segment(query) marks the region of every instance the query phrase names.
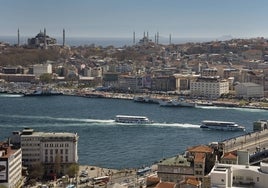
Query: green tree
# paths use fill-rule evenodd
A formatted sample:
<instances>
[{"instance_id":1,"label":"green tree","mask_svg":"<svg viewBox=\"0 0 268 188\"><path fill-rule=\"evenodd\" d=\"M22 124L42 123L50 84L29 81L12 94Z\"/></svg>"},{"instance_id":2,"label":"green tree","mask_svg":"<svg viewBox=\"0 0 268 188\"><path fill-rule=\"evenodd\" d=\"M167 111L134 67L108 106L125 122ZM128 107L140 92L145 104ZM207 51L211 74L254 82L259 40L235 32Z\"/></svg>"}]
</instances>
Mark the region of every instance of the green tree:
<instances>
[{"instance_id":1,"label":"green tree","mask_svg":"<svg viewBox=\"0 0 268 188\"><path fill-rule=\"evenodd\" d=\"M74 164L71 164L67 170L67 175L68 173L69 177L75 177L75 175L77 175L79 171L79 165L76 163L72 163Z\"/></svg>"},{"instance_id":2,"label":"green tree","mask_svg":"<svg viewBox=\"0 0 268 188\"><path fill-rule=\"evenodd\" d=\"M42 83L51 83L52 79L52 74L49 73L45 73L41 75L40 76L39 78Z\"/></svg>"},{"instance_id":3,"label":"green tree","mask_svg":"<svg viewBox=\"0 0 268 188\"><path fill-rule=\"evenodd\" d=\"M40 162L34 164L30 167L29 168L29 178L32 179L42 179L44 175L44 165L43 167L42 163L38 163Z\"/></svg>"}]
</instances>

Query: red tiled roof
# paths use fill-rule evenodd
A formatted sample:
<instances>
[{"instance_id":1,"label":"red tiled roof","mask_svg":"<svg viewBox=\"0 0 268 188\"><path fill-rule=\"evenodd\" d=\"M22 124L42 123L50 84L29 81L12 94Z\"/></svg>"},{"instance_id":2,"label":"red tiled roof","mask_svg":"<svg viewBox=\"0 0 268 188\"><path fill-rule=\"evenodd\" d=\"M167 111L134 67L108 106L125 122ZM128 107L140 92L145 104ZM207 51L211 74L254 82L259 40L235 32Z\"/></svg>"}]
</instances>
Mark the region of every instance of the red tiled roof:
<instances>
[{"instance_id":1,"label":"red tiled roof","mask_svg":"<svg viewBox=\"0 0 268 188\"><path fill-rule=\"evenodd\" d=\"M205 154L203 153L196 153L195 155L194 162L204 162L205 158Z\"/></svg>"},{"instance_id":2,"label":"red tiled roof","mask_svg":"<svg viewBox=\"0 0 268 188\"><path fill-rule=\"evenodd\" d=\"M174 188L176 184L172 182L161 182L157 184L155 188Z\"/></svg>"},{"instance_id":3,"label":"red tiled roof","mask_svg":"<svg viewBox=\"0 0 268 188\"><path fill-rule=\"evenodd\" d=\"M237 156L234 154L230 152L229 153L225 153L223 157L223 159L237 159Z\"/></svg>"},{"instance_id":4,"label":"red tiled roof","mask_svg":"<svg viewBox=\"0 0 268 188\"><path fill-rule=\"evenodd\" d=\"M198 145L200 146L196 146L190 147L186 150L190 152L207 153L212 153L213 151L213 149L207 146L203 145Z\"/></svg>"}]
</instances>

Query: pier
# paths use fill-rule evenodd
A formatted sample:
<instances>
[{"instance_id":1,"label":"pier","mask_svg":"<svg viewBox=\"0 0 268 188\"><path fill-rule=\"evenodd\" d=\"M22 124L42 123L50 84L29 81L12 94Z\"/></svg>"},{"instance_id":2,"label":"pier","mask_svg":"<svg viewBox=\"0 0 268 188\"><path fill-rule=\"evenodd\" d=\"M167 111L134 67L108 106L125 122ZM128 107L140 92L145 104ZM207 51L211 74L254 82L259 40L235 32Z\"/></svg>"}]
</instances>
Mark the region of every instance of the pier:
<instances>
[{"instance_id":1,"label":"pier","mask_svg":"<svg viewBox=\"0 0 268 188\"><path fill-rule=\"evenodd\" d=\"M222 145L223 151L224 153L233 152L238 150L242 150L250 152L249 153L249 158L250 164L254 164L259 162L268 158L268 129L265 129L260 131L248 133L237 137L225 140L220 143Z\"/></svg>"}]
</instances>

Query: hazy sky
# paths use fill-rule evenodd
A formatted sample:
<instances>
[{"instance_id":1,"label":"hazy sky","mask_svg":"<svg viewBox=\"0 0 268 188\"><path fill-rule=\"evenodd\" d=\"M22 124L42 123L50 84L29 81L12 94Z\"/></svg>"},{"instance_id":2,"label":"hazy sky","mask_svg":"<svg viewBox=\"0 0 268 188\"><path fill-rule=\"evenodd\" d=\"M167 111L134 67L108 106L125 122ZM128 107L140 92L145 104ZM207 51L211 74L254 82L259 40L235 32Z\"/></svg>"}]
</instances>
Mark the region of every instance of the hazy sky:
<instances>
[{"instance_id":1,"label":"hazy sky","mask_svg":"<svg viewBox=\"0 0 268 188\"><path fill-rule=\"evenodd\" d=\"M134 30L137 38L148 32L150 36L154 36L158 32L162 36L183 37L219 37L225 35L231 35L236 38L259 37L268 37L268 15L267 11L268 5L268 0L41 0L0 0L0 36L16 36L19 27L21 36L34 36L41 30L46 29L48 35L53 37L62 35L63 28L65 28L66 36L79 37L132 37Z\"/></svg>"}]
</instances>

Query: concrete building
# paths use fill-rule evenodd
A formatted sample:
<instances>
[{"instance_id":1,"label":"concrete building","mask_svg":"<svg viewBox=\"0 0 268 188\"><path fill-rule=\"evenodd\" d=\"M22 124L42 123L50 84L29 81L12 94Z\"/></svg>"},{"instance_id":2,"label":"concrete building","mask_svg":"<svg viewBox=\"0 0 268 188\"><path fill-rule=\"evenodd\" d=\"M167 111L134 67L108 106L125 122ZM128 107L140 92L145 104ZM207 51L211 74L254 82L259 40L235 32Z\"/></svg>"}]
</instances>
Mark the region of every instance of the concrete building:
<instances>
[{"instance_id":1,"label":"concrete building","mask_svg":"<svg viewBox=\"0 0 268 188\"><path fill-rule=\"evenodd\" d=\"M222 94L226 94L229 93L229 83L227 80L223 80L217 77L200 77L194 81L193 80L190 84L190 92L192 96L204 97L209 98L219 98Z\"/></svg>"},{"instance_id":2,"label":"concrete building","mask_svg":"<svg viewBox=\"0 0 268 188\"><path fill-rule=\"evenodd\" d=\"M38 163L42 163L45 168L45 174L65 174L69 166L73 164L77 164L78 160L77 149L78 135L75 133L54 133L36 132L32 129L24 129L20 135L21 139L22 159L23 165L28 167ZM56 164L61 166L59 172L55 172L55 168L52 167Z\"/></svg>"},{"instance_id":3,"label":"concrete building","mask_svg":"<svg viewBox=\"0 0 268 188\"><path fill-rule=\"evenodd\" d=\"M195 174L194 173L193 163L189 162L187 158L181 155L177 155L177 156L170 158L164 160L159 163L158 164L158 169L157 174L161 181L166 182L172 182L177 183L183 181L187 176L191 177Z\"/></svg>"},{"instance_id":4,"label":"concrete building","mask_svg":"<svg viewBox=\"0 0 268 188\"><path fill-rule=\"evenodd\" d=\"M248 82L246 83L241 83L235 86L235 89L236 97L249 98L259 98L264 97L264 90L263 86L254 83Z\"/></svg>"},{"instance_id":5,"label":"concrete building","mask_svg":"<svg viewBox=\"0 0 268 188\"><path fill-rule=\"evenodd\" d=\"M37 77L39 78L40 76L41 75L46 73L51 74L52 74L52 66L49 62L47 65L47 63L45 64L37 64L33 65L33 74Z\"/></svg>"},{"instance_id":6,"label":"concrete building","mask_svg":"<svg viewBox=\"0 0 268 188\"><path fill-rule=\"evenodd\" d=\"M261 161L260 166L239 165L229 164L224 164L216 163L215 167L214 167L209 175L211 179L211 187L225 187L247 187L262 188L266 188L268 184L268 164Z\"/></svg>"},{"instance_id":7,"label":"concrete building","mask_svg":"<svg viewBox=\"0 0 268 188\"><path fill-rule=\"evenodd\" d=\"M217 68L206 68L201 71L201 76L204 77L212 77L219 76L218 73L218 72Z\"/></svg>"},{"instance_id":8,"label":"concrete building","mask_svg":"<svg viewBox=\"0 0 268 188\"><path fill-rule=\"evenodd\" d=\"M21 149L16 149L12 147L7 143L0 143L0 187L3 186L9 188L16 188L21 186L22 176L22 153Z\"/></svg>"}]
</instances>

